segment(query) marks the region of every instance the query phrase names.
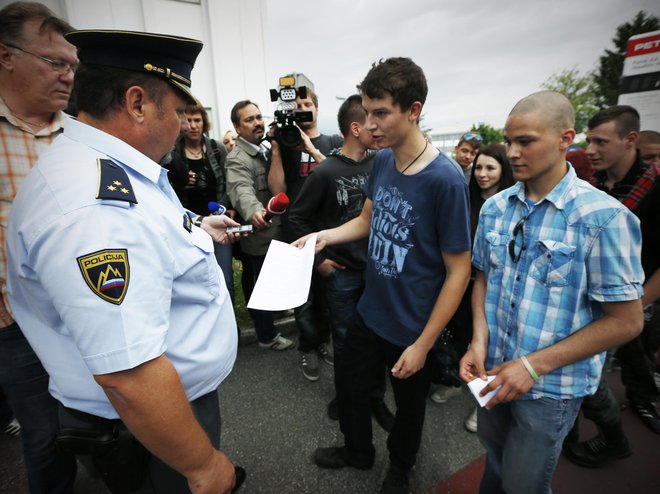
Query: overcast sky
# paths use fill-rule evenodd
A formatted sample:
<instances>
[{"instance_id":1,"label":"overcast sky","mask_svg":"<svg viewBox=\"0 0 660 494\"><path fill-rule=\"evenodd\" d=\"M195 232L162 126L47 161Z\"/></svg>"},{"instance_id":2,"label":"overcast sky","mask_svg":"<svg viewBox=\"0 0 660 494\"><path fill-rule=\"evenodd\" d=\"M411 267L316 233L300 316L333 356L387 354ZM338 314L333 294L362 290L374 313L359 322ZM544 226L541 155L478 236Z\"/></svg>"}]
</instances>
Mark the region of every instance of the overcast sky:
<instances>
[{"instance_id":1,"label":"overcast sky","mask_svg":"<svg viewBox=\"0 0 660 494\"><path fill-rule=\"evenodd\" d=\"M314 82L319 98L319 125L323 133L337 133L336 114L341 101L336 98L351 95L374 61L393 56L408 56L424 69L429 85L429 92L424 111L424 126L435 132L463 132L474 123L483 122L501 128L509 111L519 99L537 90L552 74L575 66L583 72L594 69L605 48L613 48L612 40L617 26L630 20L640 9L660 17L660 3L656 0L499 0L268 0L268 20L271 40L277 39L277 48L269 46L269 72L276 87L277 78L290 72L301 72Z\"/></svg>"}]
</instances>

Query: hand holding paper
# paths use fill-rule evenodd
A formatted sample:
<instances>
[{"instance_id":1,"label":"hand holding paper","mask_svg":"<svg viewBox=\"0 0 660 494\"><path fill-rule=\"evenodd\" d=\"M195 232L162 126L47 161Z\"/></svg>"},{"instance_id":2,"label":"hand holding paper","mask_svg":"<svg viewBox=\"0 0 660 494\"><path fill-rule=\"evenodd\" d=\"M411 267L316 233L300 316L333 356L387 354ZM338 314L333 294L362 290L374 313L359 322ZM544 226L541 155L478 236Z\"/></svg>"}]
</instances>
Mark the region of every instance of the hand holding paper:
<instances>
[{"instance_id":1,"label":"hand holding paper","mask_svg":"<svg viewBox=\"0 0 660 494\"><path fill-rule=\"evenodd\" d=\"M497 376L487 376L487 380L485 381L480 378L476 378L469 382L468 386L470 390L478 402L481 407L484 407L496 393L500 387L493 390L482 397L479 394L483 388L487 386Z\"/></svg>"},{"instance_id":2,"label":"hand holding paper","mask_svg":"<svg viewBox=\"0 0 660 494\"><path fill-rule=\"evenodd\" d=\"M292 245L274 240L271 242L258 278L247 306L252 309L275 311L285 310L297 307L306 302L310 288L316 240L315 235L308 239L304 247L300 249Z\"/></svg>"}]
</instances>

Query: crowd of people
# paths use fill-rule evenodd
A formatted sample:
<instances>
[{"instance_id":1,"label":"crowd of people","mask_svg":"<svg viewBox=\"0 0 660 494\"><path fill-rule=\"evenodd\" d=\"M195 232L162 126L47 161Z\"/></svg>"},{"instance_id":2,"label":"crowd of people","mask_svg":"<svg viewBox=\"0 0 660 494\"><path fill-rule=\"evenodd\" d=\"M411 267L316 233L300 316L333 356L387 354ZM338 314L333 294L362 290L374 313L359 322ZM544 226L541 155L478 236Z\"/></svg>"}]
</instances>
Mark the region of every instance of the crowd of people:
<instances>
[{"instance_id":1,"label":"crowd of people","mask_svg":"<svg viewBox=\"0 0 660 494\"><path fill-rule=\"evenodd\" d=\"M449 335L457 360L450 364L462 381L486 380L481 396L496 391L485 407L476 406L464 422L467 430L477 434L488 455L480 492L547 493L560 455L583 467L602 467L632 454L616 402L604 378L604 367L619 365L628 403L651 432L660 433L657 374L660 339L660 177L660 133L641 129L637 109L617 105L599 111L588 123L586 150L574 147L574 108L564 95L544 90L524 97L512 108L504 127L504 143L485 143L477 131L465 132L449 157L434 147L419 125L428 91L424 70L409 58L387 58L371 65L356 94L343 101L336 118L340 135L323 135L317 125L319 98L311 86L296 97L297 111L310 112L311 119L299 123L299 143L284 142L251 99L240 100L229 110L233 129L213 140L208 112L192 93L190 75L203 43L193 39L130 31L76 30L38 2L15 2L0 10L0 279L0 418L3 431L21 435L30 493L71 493L79 460L101 475L111 493L235 492L247 476L220 448L221 424L217 388L234 366L239 331L234 314L233 258L241 262L241 288L247 301L274 238L301 247L315 235L316 253L308 300L294 310L298 342L279 333L272 312L249 308L259 346L270 352L297 348L302 380L319 381L319 365L333 366L336 396L327 406L328 417L339 422L344 445L318 448L312 458L321 469L372 468L375 456L371 417L388 433L389 466L382 482L381 493L407 493L423 432L427 403L445 404L462 391L462 383L437 383L439 335ZM576 420L580 411L599 428L596 438L580 438ZM282 192L291 206L281 215L269 210L269 201ZM388 378L396 409L384 404ZM242 224L253 226L250 234L227 231ZM75 102L75 119L64 114L70 99Z\"/></svg>"}]
</instances>

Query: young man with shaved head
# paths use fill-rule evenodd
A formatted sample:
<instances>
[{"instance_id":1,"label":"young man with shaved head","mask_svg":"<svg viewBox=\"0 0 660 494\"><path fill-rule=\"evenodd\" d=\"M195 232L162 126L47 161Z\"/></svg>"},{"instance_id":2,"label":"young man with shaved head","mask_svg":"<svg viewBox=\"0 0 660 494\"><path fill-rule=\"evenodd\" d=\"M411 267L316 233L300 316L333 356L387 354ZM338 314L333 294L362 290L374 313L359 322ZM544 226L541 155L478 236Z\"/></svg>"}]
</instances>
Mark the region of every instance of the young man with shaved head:
<instances>
[{"instance_id":1,"label":"young man with shaved head","mask_svg":"<svg viewBox=\"0 0 660 494\"><path fill-rule=\"evenodd\" d=\"M488 454L480 492L548 493L564 437L572 425L584 396L594 393L598 385L606 350L631 339L641 332L643 321L641 302L643 275L640 259L641 234L637 218L615 200L579 179L564 157L574 137L574 111L569 101L559 93L542 91L520 100L511 111L504 128L508 154L517 183L489 199L482 208L474 245L472 265L478 270L473 291L474 335L469 349L461 360L460 373L465 381L492 376L493 380L480 393L497 392L478 413L478 435Z\"/></svg>"}]
</instances>

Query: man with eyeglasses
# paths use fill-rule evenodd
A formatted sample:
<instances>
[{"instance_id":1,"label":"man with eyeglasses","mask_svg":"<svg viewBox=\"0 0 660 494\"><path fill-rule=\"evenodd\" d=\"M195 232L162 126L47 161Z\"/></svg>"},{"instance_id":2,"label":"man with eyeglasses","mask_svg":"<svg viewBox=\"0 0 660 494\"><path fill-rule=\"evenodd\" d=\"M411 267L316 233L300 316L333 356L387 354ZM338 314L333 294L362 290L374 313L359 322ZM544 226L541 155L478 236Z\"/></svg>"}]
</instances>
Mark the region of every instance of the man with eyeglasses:
<instances>
[{"instance_id":1,"label":"man with eyeglasses","mask_svg":"<svg viewBox=\"0 0 660 494\"><path fill-rule=\"evenodd\" d=\"M63 34L73 28L58 18L46 7L36 2L15 2L0 10L0 161L0 285L2 292L0 299L0 382L22 427L23 450L30 493L58 493L71 492L77 466L73 456L61 452L54 447L54 437L57 431L57 404L48 391L49 377L14 319L7 300L5 235L11 207L17 192L38 157L61 131L66 117L62 111L66 108L72 89L77 60L76 48L65 40Z\"/></svg>"},{"instance_id":2,"label":"man with eyeglasses","mask_svg":"<svg viewBox=\"0 0 660 494\"><path fill-rule=\"evenodd\" d=\"M460 166L463 171L465 177L466 183L469 183L472 166L478 152L479 152L482 141L482 137L477 132L468 132L461 137L454 149L454 159Z\"/></svg>"},{"instance_id":3,"label":"man with eyeglasses","mask_svg":"<svg viewBox=\"0 0 660 494\"><path fill-rule=\"evenodd\" d=\"M644 323L640 299L644 277L641 264L641 233L638 219L617 201L580 180L566 160L566 152L574 138L574 111L568 99L557 92L543 91L525 97L514 106L505 124L507 155L518 183L487 200L482 208L475 238L472 264L477 270L473 293L474 334L470 347L460 362L460 375L466 382L493 377L480 393L497 392L478 413L478 437L488 452L481 492L548 493L563 441L573 423L585 395L593 394L598 386L607 349L622 344L639 334Z\"/></svg>"}]
</instances>

